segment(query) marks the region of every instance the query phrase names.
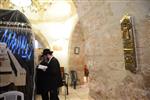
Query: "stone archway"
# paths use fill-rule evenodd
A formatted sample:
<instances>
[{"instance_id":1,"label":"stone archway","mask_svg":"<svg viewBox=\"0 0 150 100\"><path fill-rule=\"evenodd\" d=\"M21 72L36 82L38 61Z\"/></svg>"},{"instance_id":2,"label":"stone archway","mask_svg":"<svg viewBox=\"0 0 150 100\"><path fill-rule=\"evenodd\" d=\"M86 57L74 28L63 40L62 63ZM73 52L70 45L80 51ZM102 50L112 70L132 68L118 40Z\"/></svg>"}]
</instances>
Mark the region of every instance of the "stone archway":
<instances>
[{"instance_id":1,"label":"stone archway","mask_svg":"<svg viewBox=\"0 0 150 100\"><path fill-rule=\"evenodd\" d=\"M45 38L41 32L35 29L33 29L35 34L35 39L39 41L44 48L50 48L50 46L46 38Z\"/></svg>"},{"instance_id":2,"label":"stone archway","mask_svg":"<svg viewBox=\"0 0 150 100\"><path fill-rule=\"evenodd\" d=\"M39 58L44 48L50 48L50 46L47 40L40 31L34 29L35 37L35 38L42 46L42 48L35 48L35 54L37 54L33 57L35 57L35 65L39 64Z\"/></svg>"}]
</instances>

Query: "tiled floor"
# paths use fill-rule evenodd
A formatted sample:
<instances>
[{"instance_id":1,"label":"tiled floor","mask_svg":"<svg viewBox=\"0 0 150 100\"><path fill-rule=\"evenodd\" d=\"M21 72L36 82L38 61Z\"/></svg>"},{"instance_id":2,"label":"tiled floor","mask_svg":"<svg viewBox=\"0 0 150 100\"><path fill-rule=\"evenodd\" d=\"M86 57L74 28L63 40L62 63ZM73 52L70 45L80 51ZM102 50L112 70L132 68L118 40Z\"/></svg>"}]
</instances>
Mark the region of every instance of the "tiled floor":
<instances>
[{"instance_id":1,"label":"tiled floor","mask_svg":"<svg viewBox=\"0 0 150 100\"><path fill-rule=\"evenodd\" d=\"M65 99L64 90L64 86L61 90L61 92L59 96L60 100L93 100L89 97L88 92L89 94L89 89L87 83L86 85L78 86L77 85L77 89L73 89L72 87L69 87L69 95L65 96L67 97ZM38 94L36 97L36 100L41 100L41 98Z\"/></svg>"}]
</instances>

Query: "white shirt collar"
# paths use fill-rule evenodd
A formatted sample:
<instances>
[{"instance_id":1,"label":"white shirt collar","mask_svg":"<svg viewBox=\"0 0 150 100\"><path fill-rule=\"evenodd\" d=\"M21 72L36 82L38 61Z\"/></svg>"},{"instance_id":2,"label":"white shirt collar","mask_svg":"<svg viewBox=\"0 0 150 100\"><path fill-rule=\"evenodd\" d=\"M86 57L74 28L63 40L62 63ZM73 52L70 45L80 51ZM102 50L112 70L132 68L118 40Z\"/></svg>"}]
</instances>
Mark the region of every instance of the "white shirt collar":
<instances>
[{"instance_id":1,"label":"white shirt collar","mask_svg":"<svg viewBox=\"0 0 150 100\"><path fill-rule=\"evenodd\" d=\"M50 62L53 57L52 55L48 62L49 64Z\"/></svg>"}]
</instances>

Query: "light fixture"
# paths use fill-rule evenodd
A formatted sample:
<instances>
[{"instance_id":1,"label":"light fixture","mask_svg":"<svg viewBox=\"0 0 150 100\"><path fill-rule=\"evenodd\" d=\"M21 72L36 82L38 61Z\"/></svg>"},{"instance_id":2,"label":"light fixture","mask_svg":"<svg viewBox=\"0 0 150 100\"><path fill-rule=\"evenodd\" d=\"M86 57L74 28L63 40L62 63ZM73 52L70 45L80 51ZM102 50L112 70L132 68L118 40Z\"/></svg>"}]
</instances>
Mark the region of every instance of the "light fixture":
<instances>
[{"instance_id":1,"label":"light fixture","mask_svg":"<svg viewBox=\"0 0 150 100\"><path fill-rule=\"evenodd\" d=\"M10 0L10 2L17 6L22 7L30 6L32 2L30 1L32 0Z\"/></svg>"}]
</instances>

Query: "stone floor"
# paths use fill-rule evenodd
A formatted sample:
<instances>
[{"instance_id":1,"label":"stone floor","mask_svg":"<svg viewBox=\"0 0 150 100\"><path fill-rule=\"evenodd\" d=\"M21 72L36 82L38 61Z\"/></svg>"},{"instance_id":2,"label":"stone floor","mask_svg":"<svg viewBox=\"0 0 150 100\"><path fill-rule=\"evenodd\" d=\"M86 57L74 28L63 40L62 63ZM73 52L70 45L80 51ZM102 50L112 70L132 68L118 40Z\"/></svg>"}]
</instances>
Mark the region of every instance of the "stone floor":
<instances>
[{"instance_id":1,"label":"stone floor","mask_svg":"<svg viewBox=\"0 0 150 100\"><path fill-rule=\"evenodd\" d=\"M77 89L73 89L72 87L69 87L69 95L66 96L66 99L64 94L65 92L64 91L64 87L60 90L61 92L59 96L60 100L92 100L94 99L90 98L89 94L88 96L89 90L87 83L86 85L77 86ZM36 100L41 100L41 99L40 95L37 95L36 98Z\"/></svg>"}]
</instances>

